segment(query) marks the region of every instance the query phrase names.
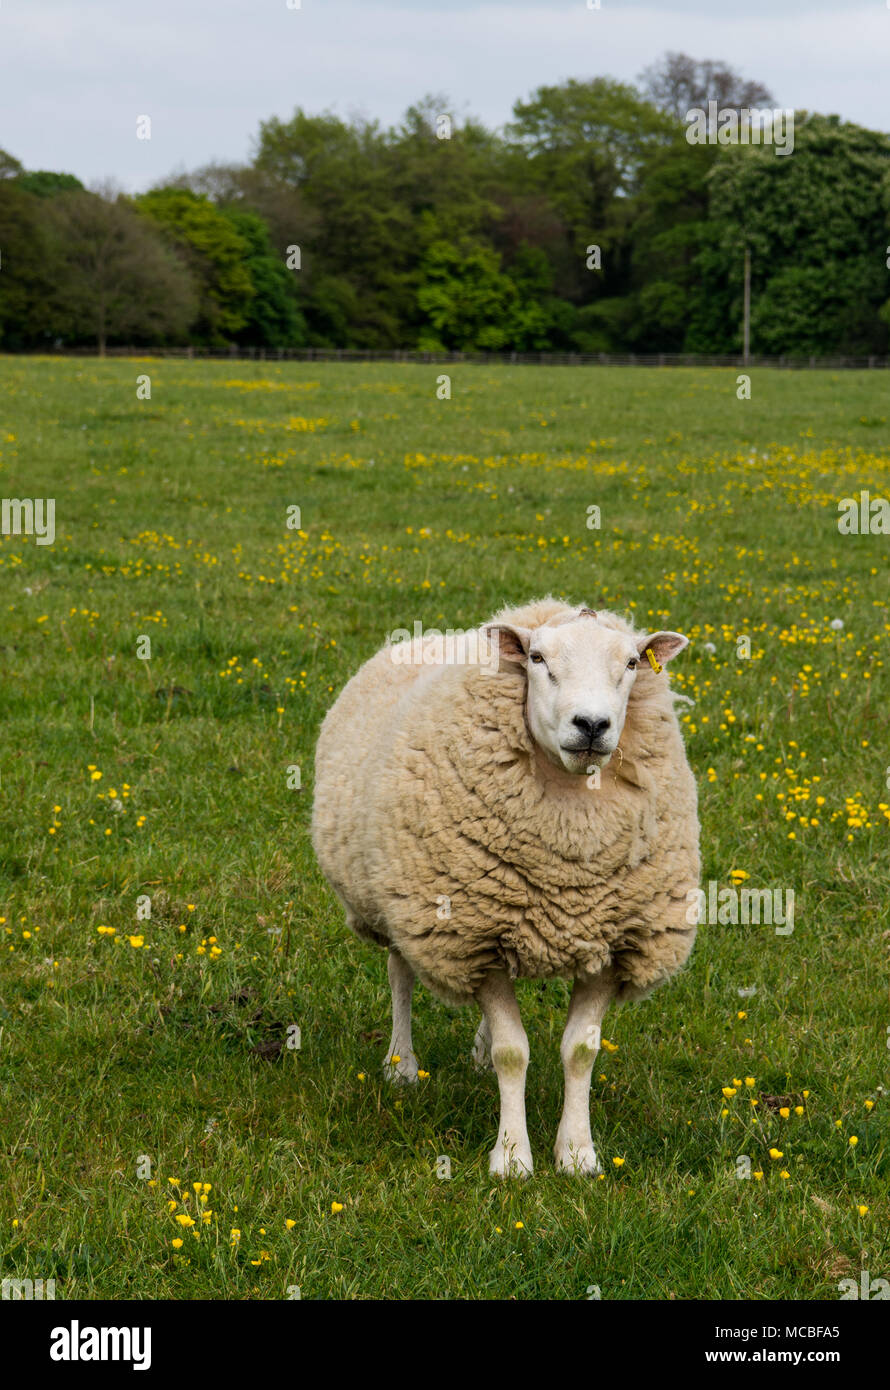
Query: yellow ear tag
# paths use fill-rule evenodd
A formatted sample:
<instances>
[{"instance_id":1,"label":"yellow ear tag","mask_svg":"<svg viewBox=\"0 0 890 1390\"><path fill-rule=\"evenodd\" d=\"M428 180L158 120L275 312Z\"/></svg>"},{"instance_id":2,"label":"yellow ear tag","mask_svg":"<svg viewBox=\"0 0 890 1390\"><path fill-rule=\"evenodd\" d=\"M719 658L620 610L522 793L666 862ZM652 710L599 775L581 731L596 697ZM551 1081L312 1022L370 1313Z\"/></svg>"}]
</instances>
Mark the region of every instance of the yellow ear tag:
<instances>
[{"instance_id":1,"label":"yellow ear tag","mask_svg":"<svg viewBox=\"0 0 890 1390\"><path fill-rule=\"evenodd\" d=\"M651 648L646 648L646 655L653 669L656 673L660 673L663 669L660 663L657 661Z\"/></svg>"}]
</instances>

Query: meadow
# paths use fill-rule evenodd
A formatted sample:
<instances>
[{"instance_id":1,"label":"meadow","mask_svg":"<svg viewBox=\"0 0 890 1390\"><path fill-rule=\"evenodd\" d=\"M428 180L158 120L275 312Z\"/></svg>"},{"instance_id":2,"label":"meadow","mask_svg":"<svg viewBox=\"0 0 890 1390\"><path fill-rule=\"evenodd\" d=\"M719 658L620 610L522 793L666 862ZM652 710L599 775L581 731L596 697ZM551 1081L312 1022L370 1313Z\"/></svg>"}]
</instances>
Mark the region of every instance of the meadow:
<instances>
[{"instance_id":1,"label":"meadow","mask_svg":"<svg viewBox=\"0 0 890 1390\"><path fill-rule=\"evenodd\" d=\"M890 536L839 533L840 498L890 495L890 408L885 374L753 371L751 400L737 399L735 371L0 358L0 496L55 498L55 543L0 536L0 1274L56 1280L56 1298L450 1299L836 1299L842 1278L890 1277L888 1125L890 817L887 669ZM468 1064L477 1015L416 994L415 1045L427 1078L410 1091L383 1085L389 1002L384 954L354 940L315 864L308 837L314 743L321 718L348 677L396 628L476 626L500 606L549 592L688 634L692 643L671 668L700 797L704 881L795 893L793 932L733 923L702 925L688 969L648 1000L608 1013L592 1089L592 1133L606 1172L597 1180L556 1175L551 1152L562 1096L558 1045L569 989L564 981L519 986L531 1051L527 1101L536 1175L500 1185L486 1171L497 1122L497 1082ZM438 399L437 378L449 373L452 398Z\"/></svg>"}]
</instances>

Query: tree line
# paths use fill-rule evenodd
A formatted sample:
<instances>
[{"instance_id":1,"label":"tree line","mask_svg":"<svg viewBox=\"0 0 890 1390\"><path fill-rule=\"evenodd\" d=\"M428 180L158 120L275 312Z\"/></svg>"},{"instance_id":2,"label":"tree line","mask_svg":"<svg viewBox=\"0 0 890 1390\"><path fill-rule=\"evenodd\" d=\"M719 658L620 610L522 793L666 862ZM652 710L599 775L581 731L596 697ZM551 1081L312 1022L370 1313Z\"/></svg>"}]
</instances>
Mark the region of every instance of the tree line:
<instances>
[{"instance_id":1,"label":"tree line","mask_svg":"<svg viewBox=\"0 0 890 1390\"><path fill-rule=\"evenodd\" d=\"M689 143L687 112L712 102L738 111L775 105L770 92L724 66L670 53L632 85L602 77L541 87L513 107L513 119L502 131L451 116L444 98L426 97L392 129L364 119L303 112L261 123L249 163L208 165L132 197L107 186L87 190L73 174L27 170L0 149L0 350L12 351L109 344L450 350L728 353L741 347L744 251L751 251L751 350L766 354L884 354L890 336L890 136L821 114L796 113L793 153L781 157L769 144Z\"/></svg>"}]
</instances>

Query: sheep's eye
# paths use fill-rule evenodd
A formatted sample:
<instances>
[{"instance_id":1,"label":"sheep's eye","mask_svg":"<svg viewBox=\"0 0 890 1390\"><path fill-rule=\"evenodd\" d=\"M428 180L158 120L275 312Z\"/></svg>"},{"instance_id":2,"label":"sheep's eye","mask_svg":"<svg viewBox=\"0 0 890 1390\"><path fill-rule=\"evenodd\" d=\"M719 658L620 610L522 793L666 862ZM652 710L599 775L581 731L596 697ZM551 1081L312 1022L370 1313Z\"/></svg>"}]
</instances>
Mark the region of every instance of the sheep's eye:
<instances>
[{"instance_id":1,"label":"sheep's eye","mask_svg":"<svg viewBox=\"0 0 890 1390\"><path fill-rule=\"evenodd\" d=\"M530 660L537 664L544 662L544 658L540 652L532 652L530 655Z\"/></svg>"},{"instance_id":2,"label":"sheep's eye","mask_svg":"<svg viewBox=\"0 0 890 1390\"><path fill-rule=\"evenodd\" d=\"M635 670L639 664L637 658L631 658L627 664L627 670Z\"/></svg>"}]
</instances>

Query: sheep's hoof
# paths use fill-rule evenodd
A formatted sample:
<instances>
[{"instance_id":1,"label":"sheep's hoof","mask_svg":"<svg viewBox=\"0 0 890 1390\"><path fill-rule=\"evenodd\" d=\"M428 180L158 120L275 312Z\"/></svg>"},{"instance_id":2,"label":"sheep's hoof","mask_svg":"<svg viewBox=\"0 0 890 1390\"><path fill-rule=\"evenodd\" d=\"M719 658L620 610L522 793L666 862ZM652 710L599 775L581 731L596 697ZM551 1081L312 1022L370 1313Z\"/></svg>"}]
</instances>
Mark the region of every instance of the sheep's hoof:
<instances>
[{"instance_id":1,"label":"sheep's hoof","mask_svg":"<svg viewBox=\"0 0 890 1390\"><path fill-rule=\"evenodd\" d=\"M556 1165L557 1171L572 1174L597 1176L603 1171L592 1144L575 1145L557 1144L555 1151Z\"/></svg>"},{"instance_id":2,"label":"sheep's hoof","mask_svg":"<svg viewBox=\"0 0 890 1390\"><path fill-rule=\"evenodd\" d=\"M489 1174L502 1178L520 1178L525 1179L531 1176L533 1171L533 1162L530 1147L521 1149L516 1145L507 1146L499 1144L490 1153Z\"/></svg>"},{"instance_id":3,"label":"sheep's hoof","mask_svg":"<svg viewBox=\"0 0 890 1390\"><path fill-rule=\"evenodd\" d=\"M384 1078L394 1084L416 1084L418 1080L418 1065L416 1057L412 1053L399 1056L397 1061L389 1056L383 1063Z\"/></svg>"}]
</instances>

